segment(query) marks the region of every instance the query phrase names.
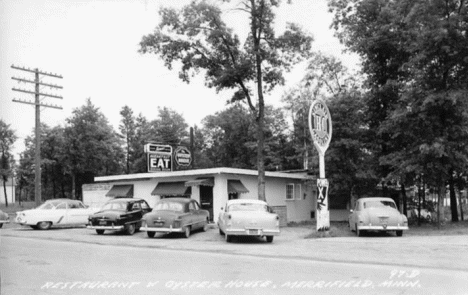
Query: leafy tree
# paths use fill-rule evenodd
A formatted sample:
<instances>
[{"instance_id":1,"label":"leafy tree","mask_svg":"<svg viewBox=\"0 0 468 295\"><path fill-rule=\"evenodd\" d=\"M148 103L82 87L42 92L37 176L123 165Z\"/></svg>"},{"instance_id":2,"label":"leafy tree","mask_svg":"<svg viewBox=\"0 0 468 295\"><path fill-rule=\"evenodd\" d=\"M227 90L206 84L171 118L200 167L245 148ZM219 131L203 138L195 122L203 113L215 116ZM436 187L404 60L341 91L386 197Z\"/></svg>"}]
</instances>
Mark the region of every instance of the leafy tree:
<instances>
[{"instance_id":1,"label":"leafy tree","mask_svg":"<svg viewBox=\"0 0 468 295\"><path fill-rule=\"evenodd\" d=\"M150 122L150 132L151 140L157 142L172 145L174 146L183 143L187 145L189 141L188 125L182 115L171 109L166 107L158 107L158 117L154 120Z\"/></svg>"},{"instance_id":2,"label":"leafy tree","mask_svg":"<svg viewBox=\"0 0 468 295\"><path fill-rule=\"evenodd\" d=\"M121 172L124 155L119 137L110 125L107 119L99 109L93 105L89 98L82 107L74 109L72 117L67 119L67 123L64 134L66 150L65 153L66 172L70 174L72 181L72 197L76 199L76 187L80 188L82 183L92 182L95 175L103 175L116 174Z\"/></svg>"},{"instance_id":3,"label":"leafy tree","mask_svg":"<svg viewBox=\"0 0 468 295\"><path fill-rule=\"evenodd\" d=\"M14 163L13 154L12 156L11 152L13 145L17 138L14 131L10 129L10 125L6 124L3 120L0 119L0 150L1 154L0 163L0 175L3 181L4 194L5 198L5 205L8 206L8 200L7 196L6 183L8 179L13 175L13 167L12 163Z\"/></svg>"},{"instance_id":4,"label":"leafy tree","mask_svg":"<svg viewBox=\"0 0 468 295\"><path fill-rule=\"evenodd\" d=\"M126 173L129 174L131 170L130 169L132 160L132 156L134 152L132 149L132 143L135 139L136 132L135 119L132 109L128 106L124 106L119 114L122 116L121 123L119 127L121 134L125 141L126 157Z\"/></svg>"},{"instance_id":5,"label":"leafy tree","mask_svg":"<svg viewBox=\"0 0 468 295\"><path fill-rule=\"evenodd\" d=\"M257 147L257 159L259 199L265 200L265 174L264 151L265 103L264 94L269 92L276 86L284 83L283 73L289 70L309 53L312 37L308 36L296 24L289 24L282 36L276 36L273 27L275 17L273 9L281 4L277 0L246 0L239 2L238 10L246 13L249 21L249 33L245 41L242 45L239 38L222 20L222 12L220 8L205 1L195 1L180 10L169 8L160 9L161 22L152 34L144 36L140 44L142 53L153 53L161 57L170 70L176 61L181 62L180 78L188 82L191 76L203 70L205 74L205 79L207 87L214 87L218 91L228 89L236 89L231 101L245 100L256 117Z\"/></svg>"},{"instance_id":6,"label":"leafy tree","mask_svg":"<svg viewBox=\"0 0 468 295\"><path fill-rule=\"evenodd\" d=\"M384 168L380 174L384 177L400 174L400 179L409 179L400 173L417 175L423 173L427 183L439 189L439 204L445 193L445 185L455 170L466 168L467 154L462 142L466 142L466 97L468 69L466 57L468 53L467 24L466 20L468 12L467 5L464 1L447 0L415 1L404 0L394 1L368 0L362 1L348 0L331 0L330 6L335 15L334 25L342 42L351 50L360 54L363 59L363 68L369 78L368 83L371 90L371 96L367 104L369 112L369 125L376 133L380 149L375 149L380 155L380 167ZM456 221L456 206L452 216Z\"/></svg>"},{"instance_id":7,"label":"leafy tree","mask_svg":"<svg viewBox=\"0 0 468 295\"><path fill-rule=\"evenodd\" d=\"M141 114L135 119L135 138L132 143L132 149L134 153L134 159L133 163L131 167L132 172L137 173L142 173L148 171L146 154L144 152L144 146L148 141L150 137L150 125L146 118Z\"/></svg>"}]
</instances>

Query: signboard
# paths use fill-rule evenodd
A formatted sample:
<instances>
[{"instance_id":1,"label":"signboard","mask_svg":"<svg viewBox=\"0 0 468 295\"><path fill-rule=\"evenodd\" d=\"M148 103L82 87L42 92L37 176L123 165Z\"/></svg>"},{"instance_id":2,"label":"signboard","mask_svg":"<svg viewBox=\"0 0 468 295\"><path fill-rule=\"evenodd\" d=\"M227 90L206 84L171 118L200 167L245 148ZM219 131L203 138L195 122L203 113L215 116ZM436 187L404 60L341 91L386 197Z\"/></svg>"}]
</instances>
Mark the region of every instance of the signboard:
<instances>
[{"instance_id":1,"label":"signboard","mask_svg":"<svg viewBox=\"0 0 468 295\"><path fill-rule=\"evenodd\" d=\"M182 146L180 146L176 148L174 154L174 158L178 166L185 167L191 166L190 165L192 161L192 158L190 150L186 147Z\"/></svg>"},{"instance_id":2,"label":"signboard","mask_svg":"<svg viewBox=\"0 0 468 295\"><path fill-rule=\"evenodd\" d=\"M329 146L332 135L332 125L331 116L328 108L324 102L320 100L315 100L312 104L309 111L309 127L312 139L319 155L319 177L317 181L318 194L317 199L317 231L327 231L330 227L330 223L328 205L328 199L329 183L325 176L325 161L324 159L325 153Z\"/></svg>"},{"instance_id":3,"label":"signboard","mask_svg":"<svg viewBox=\"0 0 468 295\"><path fill-rule=\"evenodd\" d=\"M163 172L172 171L172 147L169 145L147 144L144 146L144 150L147 154L148 166L148 172Z\"/></svg>"},{"instance_id":4,"label":"signboard","mask_svg":"<svg viewBox=\"0 0 468 295\"><path fill-rule=\"evenodd\" d=\"M309 127L312 138L315 146L319 153L324 154L328 147L331 140L332 132L332 123L330 113L328 108L324 102L319 100L315 100L312 104L309 111Z\"/></svg>"}]
</instances>

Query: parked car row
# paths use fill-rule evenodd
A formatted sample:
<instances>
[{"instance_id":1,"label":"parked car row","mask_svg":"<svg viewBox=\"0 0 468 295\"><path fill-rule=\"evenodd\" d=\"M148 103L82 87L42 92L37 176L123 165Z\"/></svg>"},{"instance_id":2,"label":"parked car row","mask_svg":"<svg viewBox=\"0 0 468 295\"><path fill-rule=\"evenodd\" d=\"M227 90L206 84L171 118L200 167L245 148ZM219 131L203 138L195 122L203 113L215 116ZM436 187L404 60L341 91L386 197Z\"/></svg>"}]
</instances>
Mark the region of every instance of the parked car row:
<instances>
[{"instance_id":1,"label":"parked car row","mask_svg":"<svg viewBox=\"0 0 468 295\"><path fill-rule=\"evenodd\" d=\"M98 235L102 235L106 231L117 231L124 232L129 235L133 235L137 231L145 231L148 237L153 238L156 233L180 233L187 239L193 231L199 230L206 231L208 227L210 216L208 211L202 209L197 201L189 198L168 198L160 200L152 210L145 200L134 198L116 198L109 201L99 209L89 208L80 201L67 199L55 199L47 201L37 208L18 212L14 222L36 229L46 230L54 226L62 226L85 225L88 229L95 230ZM233 236L251 236L266 237L267 242L273 242L273 236L280 234L279 223L279 218L264 201L254 200L229 200L219 216L218 223L220 234L225 235L227 243L231 241Z\"/></svg>"}]
</instances>

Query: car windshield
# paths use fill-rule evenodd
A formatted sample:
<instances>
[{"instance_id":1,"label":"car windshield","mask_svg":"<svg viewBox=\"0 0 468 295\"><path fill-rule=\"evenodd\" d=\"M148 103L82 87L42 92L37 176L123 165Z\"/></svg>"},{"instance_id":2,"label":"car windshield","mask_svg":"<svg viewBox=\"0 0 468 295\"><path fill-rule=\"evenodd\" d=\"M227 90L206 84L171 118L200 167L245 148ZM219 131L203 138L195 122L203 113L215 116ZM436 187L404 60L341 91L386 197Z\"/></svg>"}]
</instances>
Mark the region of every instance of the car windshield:
<instances>
[{"instance_id":1,"label":"car windshield","mask_svg":"<svg viewBox=\"0 0 468 295\"><path fill-rule=\"evenodd\" d=\"M364 208L376 208L389 207L397 209L396 208L396 206L394 202L390 201L368 201L364 203Z\"/></svg>"},{"instance_id":2,"label":"car windshield","mask_svg":"<svg viewBox=\"0 0 468 295\"><path fill-rule=\"evenodd\" d=\"M235 203L237 204L233 204L229 205L228 210L229 212L236 211L259 211L266 212L268 211L267 207L268 206L264 204L252 203Z\"/></svg>"},{"instance_id":3,"label":"car windshield","mask_svg":"<svg viewBox=\"0 0 468 295\"><path fill-rule=\"evenodd\" d=\"M109 202L111 203L107 203L100 209L103 210L126 210L127 206L127 203L125 202Z\"/></svg>"},{"instance_id":4,"label":"car windshield","mask_svg":"<svg viewBox=\"0 0 468 295\"><path fill-rule=\"evenodd\" d=\"M183 204L175 202L159 202L161 203L157 203L154 208L153 211L163 210L176 211L182 212L184 211L184 207Z\"/></svg>"}]
</instances>

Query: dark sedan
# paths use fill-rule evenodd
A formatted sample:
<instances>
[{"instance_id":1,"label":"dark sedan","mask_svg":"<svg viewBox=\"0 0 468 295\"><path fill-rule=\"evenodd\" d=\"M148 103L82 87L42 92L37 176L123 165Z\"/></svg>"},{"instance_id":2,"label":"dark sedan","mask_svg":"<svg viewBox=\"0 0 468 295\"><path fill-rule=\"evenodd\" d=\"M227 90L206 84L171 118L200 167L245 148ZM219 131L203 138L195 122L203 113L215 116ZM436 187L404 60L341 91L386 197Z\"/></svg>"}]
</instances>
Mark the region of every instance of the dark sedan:
<instances>
[{"instance_id":1,"label":"dark sedan","mask_svg":"<svg viewBox=\"0 0 468 295\"><path fill-rule=\"evenodd\" d=\"M199 203L193 199L185 198L167 198L159 201L154 207L152 212L145 215L142 221L143 225L141 230L147 232L148 237L154 237L156 232L163 233L172 233L170 232L182 233L187 238L189 237L192 231L199 229L206 231L208 227L209 217L209 211L201 209Z\"/></svg>"},{"instance_id":2,"label":"dark sedan","mask_svg":"<svg viewBox=\"0 0 468 295\"><path fill-rule=\"evenodd\" d=\"M141 199L125 198L117 198L106 203L99 211L94 214L89 216L89 224L86 228L96 230L97 234L102 235L106 230L117 231L123 231L130 235L132 235L140 229L143 215L151 211L151 209L145 200Z\"/></svg>"}]
</instances>

